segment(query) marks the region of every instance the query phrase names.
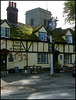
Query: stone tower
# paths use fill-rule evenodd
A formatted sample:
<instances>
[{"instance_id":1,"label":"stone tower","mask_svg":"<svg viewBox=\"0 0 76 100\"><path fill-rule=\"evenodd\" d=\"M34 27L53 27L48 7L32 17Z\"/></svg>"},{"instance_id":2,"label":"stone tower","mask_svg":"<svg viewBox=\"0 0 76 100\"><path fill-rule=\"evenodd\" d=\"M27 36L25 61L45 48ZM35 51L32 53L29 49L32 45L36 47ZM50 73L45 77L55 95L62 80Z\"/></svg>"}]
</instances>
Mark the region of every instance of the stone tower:
<instances>
[{"instance_id":1,"label":"stone tower","mask_svg":"<svg viewBox=\"0 0 76 100\"><path fill-rule=\"evenodd\" d=\"M18 9L16 7L16 3L12 2L9 1L9 4L6 10L7 10L7 20L9 23L14 25L18 23Z\"/></svg>"},{"instance_id":2,"label":"stone tower","mask_svg":"<svg viewBox=\"0 0 76 100\"><path fill-rule=\"evenodd\" d=\"M47 19L48 21L51 17L51 12L47 10L41 8L37 8L27 11L26 12L25 16L26 14L26 24L28 24L32 26L44 25L47 26L48 22L47 24Z\"/></svg>"}]
</instances>

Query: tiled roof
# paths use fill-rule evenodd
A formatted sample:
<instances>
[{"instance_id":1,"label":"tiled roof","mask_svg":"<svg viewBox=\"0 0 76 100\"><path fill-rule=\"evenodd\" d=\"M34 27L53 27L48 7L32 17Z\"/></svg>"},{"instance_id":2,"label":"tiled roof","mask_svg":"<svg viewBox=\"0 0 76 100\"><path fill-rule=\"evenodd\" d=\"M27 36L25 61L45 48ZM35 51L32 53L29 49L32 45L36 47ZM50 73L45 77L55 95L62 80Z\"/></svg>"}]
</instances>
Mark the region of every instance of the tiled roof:
<instances>
[{"instance_id":1,"label":"tiled roof","mask_svg":"<svg viewBox=\"0 0 76 100\"><path fill-rule=\"evenodd\" d=\"M66 35L68 30L71 32L72 36L74 36L74 31L73 33L72 29L69 28L65 29L57 28L53 30L52 33L53 38L55 42L64 43L66 43L66 41L61 37L64 36Z\"/></svg>"},{"instance_id":2,"label":"tiled roof","mask_svg":"<svg viewBox=\"0 0 76 100\"><path fill-rule=\"evenodd\" d=\"M18 25L10 25L12 26L11 29L11 34L12 38L16 39L20 39L31 40L36 40L37 41L38 40L39 42L39 38L35 35L35 32L39 31L39 29L40 29L44 26L32 26L26 25L22 23L18 23ZM66 43L66 41L61 37L67 33L67 30L69 29L72 34L74 39L74 33L73 35L74 32L70 29L69 28L67 29L66 29L57 28L53 30L52 33L52 34L55 44L56 42L61 43ZM7 20L1 20L1 24L2 23ZM49 33L48 36L50 33L49 31ZM75 42L75 39L74 40Z\"/></svg>"},{"instance_id":3,"label":"tiled roof","mask_svg":"<svg viewBox=\"0 0 76 100\"><path fill-rule=\"evenodd\" d=\"M18 23L18 25L12 25L11 32L12 38L16 39L20 39L31 40L39 40L39 39L33 32L33 27L28 25L26 25L22 23Z\"/></svg>"}]
</instances>

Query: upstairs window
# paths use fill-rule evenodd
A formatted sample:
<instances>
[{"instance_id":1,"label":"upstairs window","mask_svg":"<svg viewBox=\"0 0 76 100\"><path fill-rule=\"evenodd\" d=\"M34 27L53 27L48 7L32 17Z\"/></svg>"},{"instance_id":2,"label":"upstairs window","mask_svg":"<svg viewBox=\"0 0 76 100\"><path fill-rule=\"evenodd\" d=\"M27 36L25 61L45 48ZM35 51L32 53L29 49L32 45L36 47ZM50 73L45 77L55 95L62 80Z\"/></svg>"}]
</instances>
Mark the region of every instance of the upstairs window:
<instances>
[{"instance_id":1,"label":"upstairs window","mask_svg":"<svg viewBox=\"0 0 76 100\"><path fill-rule=\"evenodd\" d=\"M6 28L5 29L5 37L8 37L9 39L10 35L10 29Z\"/></svg>"},{"instance_id":2,"label":"upstairs window","mask_svg":"<svg viewBox=\"0 0 76 100\"><path fill-rule=\"evenodd\" d=\"M40 40L43 41L47 41L47 34L45 33L40 32L39 35Z\"/></svg>"},{"instance_id":3,"label":"upstairs window","mask_svg":"<svg viewBox=\"0 0 76 100\"><path fill-rule=\"evenodd\" d=\"M2 26L1 31L1 37L9 38L10 36L10 29L8 28L3 28Z\"/></svg>"},{"instance_id":4,"label":"upstairs window","mask_svg":"<svg viewBox=\"0 0 76 100\"><path fill-rule=\"evenodd\" d=\"M72 43L73 42L72 37L73 36L67 35L66 34L66 38L65 38L67 43Z\"/></svg>"},{"instance_id":5,"label":"upstairs window","mask_svg":"<svg viewBox=\"0 0 76 100\"><path fill-rule=\"evenodd\" d=\"M1 37L2 37L6 36L4 34L4 28L2 26L1 31Z\"/></svg>"},{"instance_id":6,"label":"upstairs window","mask_svg":"<svg viewBox=\"0 0 76 100\"><path fill-rule=\"evenodd\" d=\"M34 19L31 19L31 26L35 25L34 24Z\"/></svg>"}]
</instances>

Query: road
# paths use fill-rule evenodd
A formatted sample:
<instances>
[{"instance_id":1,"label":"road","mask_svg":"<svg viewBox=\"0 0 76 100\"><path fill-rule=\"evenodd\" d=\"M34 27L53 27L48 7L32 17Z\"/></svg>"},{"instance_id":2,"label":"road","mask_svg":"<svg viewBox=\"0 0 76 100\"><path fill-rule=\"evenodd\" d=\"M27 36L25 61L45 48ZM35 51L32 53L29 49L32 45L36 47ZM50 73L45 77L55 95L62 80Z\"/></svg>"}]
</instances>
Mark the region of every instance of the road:
<instances>
[{"instance_id":1,"label":"road","mask_svg":"<svg viewBox=\"0 0 76 100\"><path fill-rule=\"evenodd\" d=\"M72 77L72 73L70 72L66 73L68 72L63 72L65 73L60 73L56 74L58 75L58 77L54 77L49 75L48 73L44 74L39 74L29 75L25 76L27 75L20 75L22 74L16 75L18 74L14 75L11 75L7 77L1 79L7 82L7 85L4 87L3 88L1 92L1 98L4 99L75 99L75 79L76 78Z\"/></svg>"}]
</instances>

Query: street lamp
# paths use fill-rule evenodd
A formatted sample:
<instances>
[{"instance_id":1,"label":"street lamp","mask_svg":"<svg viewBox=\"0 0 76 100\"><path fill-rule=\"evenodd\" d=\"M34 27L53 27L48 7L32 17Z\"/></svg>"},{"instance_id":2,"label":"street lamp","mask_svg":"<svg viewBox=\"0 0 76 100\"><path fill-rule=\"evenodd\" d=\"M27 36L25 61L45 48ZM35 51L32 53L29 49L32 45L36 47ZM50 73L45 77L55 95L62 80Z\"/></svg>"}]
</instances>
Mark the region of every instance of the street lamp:
<instances>
[{"instance_id":1,"label":"street lamp","mask_svg":"<svg viewBox=\"0 0 76 100\"><path fill-rule=\"evenodd\" d=\"M52 18L48 20L48 32L50 32L50 38L49 47L50 59L50 74L53 75L53 57L54 47L54 43L52 37L52 32L56 27L56 22L58 21L57 18L57 16L55 20L52 16Z\"/></svg>"}]
</instances>

